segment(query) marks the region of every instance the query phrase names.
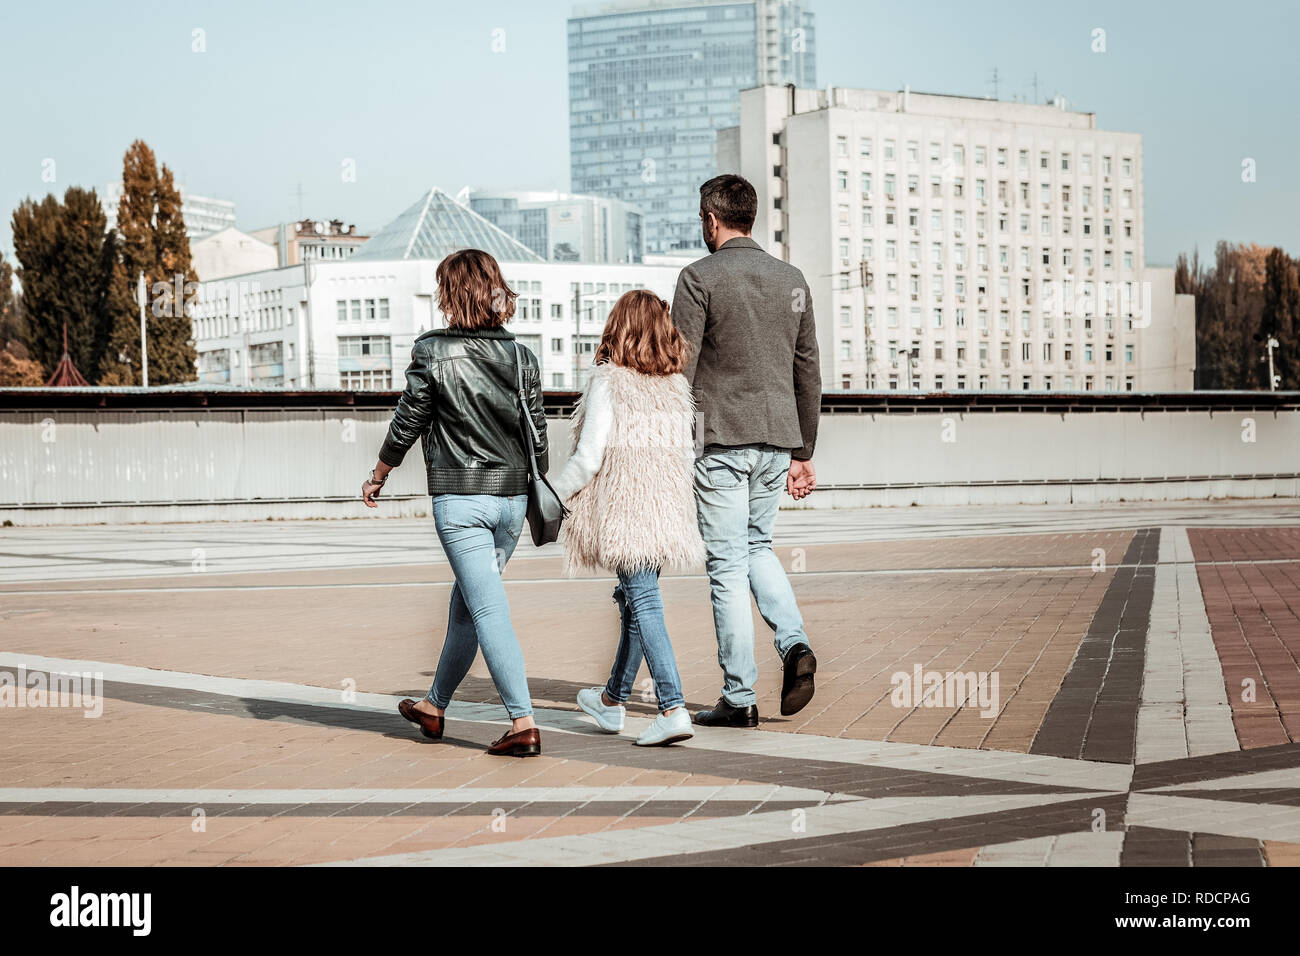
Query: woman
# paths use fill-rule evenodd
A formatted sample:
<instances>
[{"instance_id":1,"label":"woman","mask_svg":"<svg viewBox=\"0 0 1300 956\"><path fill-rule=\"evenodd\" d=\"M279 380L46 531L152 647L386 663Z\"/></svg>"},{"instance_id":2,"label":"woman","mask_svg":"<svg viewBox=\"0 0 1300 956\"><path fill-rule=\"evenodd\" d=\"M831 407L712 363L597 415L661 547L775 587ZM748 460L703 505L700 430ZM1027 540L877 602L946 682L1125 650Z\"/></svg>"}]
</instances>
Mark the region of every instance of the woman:
<instances>
[{"instance_id":1,"label":"woman","mask_svg":"<svg viewBox=\"0 0 1300 956\"><path fill-rule=\"evenodd\" d=\"M480 648L513 726L486 751L492 755L533 756L541 753L540 734L534 722L523 656L512 625L501 572L517 543L525 515L528 469L515 364L521 362L528 409L540 438L537 446L538 468L547 469L546 421L543 413L539 369L535 356L502 327L514 313L515 293L507 286L496 261L487 252L467 248L445 258L436 270L438 303L448 327L424 333L415 342L405 388L370 478L362 485L362 500L372 509L390 470L399 465L417 437L422 441L435 526L454 576L446 637L431 689L422 701L402 700L397 710L431 739L442 739L445 710Z\"/></svg>"},{"instance_id":2,"label":"woman","mask_svg":"<svg viewBox=\"0 0 1300 956\"><path fill-rule=\"evenodd\" d=\"M614 596L622 617L621 638L607 685L578 692L577 703L604 730L616 733L623 729L626 703L643 655L655 686L660 714L636 740L638 746L665 745L694 736L666 626L658 582L661 569L696 567L704 562L704 548L698 529L693 488L692 424L694 411L690 387L681 372L686 363L686 344L671 321L668 304L647 290L625 292L611 312L595 357L597 363L574 420L574 453L552 485L572 511L560 530L568 572L604 567L619 576Z\"/></svg>"}]
</instances>

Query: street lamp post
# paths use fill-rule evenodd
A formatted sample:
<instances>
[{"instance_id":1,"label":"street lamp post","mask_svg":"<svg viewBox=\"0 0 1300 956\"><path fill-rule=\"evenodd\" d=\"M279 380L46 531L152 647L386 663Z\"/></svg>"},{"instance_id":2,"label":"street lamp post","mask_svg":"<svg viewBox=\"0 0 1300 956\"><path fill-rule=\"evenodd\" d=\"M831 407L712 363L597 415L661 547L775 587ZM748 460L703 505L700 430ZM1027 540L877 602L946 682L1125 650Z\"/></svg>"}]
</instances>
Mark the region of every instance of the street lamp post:
<instances>
[{"instance_id":1,"label":"street lamp post","mask_svg":"<svg viewBox=\"0 0 1300 956\"><path fill-rule=\"evenodd\" d=\"M148 377L148 369L146 323L146 282L144 273L140 272L138 279L137 294L139 308L141 355L142 387L147 388L149 384Z\"/></svg>"}]
</instances>

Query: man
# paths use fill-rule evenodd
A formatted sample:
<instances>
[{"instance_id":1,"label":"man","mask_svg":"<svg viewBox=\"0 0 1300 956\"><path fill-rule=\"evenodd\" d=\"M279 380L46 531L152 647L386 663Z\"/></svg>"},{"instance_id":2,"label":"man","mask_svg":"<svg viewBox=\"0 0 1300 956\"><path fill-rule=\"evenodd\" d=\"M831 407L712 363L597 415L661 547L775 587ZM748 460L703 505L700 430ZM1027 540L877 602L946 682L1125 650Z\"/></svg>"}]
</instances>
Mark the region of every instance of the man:
<instances>
[{"instance_id":1,"label":"man","mask_svg":"<svg viewBox=\"0 0 1300 956\"><path fill-rule=\"evenodd\" d=\"M697 407L697 447L703 448L694 466L699 526L704 539L720 665L724 673L723 693L714 708L694 715L697 725L753 728L758 722L753 620L749 596L751 590L764 620L774 629L774 644L783 661L782 715L798 713L813 698L816 664L789 581L771 546L772 528L783 488L799 500L817 487L812 460L821 401L819 357L810 291L800 270L766 253L750 236L758 208L754 186L738 175L721 175L702 185L700 214L704 239L711 254L685 268L679 277L671 314L691 349L685 374L693 386Z\"/></svg>"}]
</instances>

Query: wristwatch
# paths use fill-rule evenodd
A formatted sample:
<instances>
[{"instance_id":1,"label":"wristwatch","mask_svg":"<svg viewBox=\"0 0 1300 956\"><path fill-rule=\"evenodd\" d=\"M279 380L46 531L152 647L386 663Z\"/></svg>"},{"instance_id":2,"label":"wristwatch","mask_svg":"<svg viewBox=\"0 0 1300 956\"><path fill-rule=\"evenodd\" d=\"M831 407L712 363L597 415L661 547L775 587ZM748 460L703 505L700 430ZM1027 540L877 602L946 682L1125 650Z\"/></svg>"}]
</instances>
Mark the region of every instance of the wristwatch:
<instances>
[{"instance_id":1,"label":"wristwatch","mask_svg":"<svg viewBox=\"0 0 1300 956\"><path fill-rule=\"evenodd\" d=\"M370 483L382 486L386 481L386 477L382 479L376 477L373 467L370 471L370 475L369 479Z\"/></svg>"}]
</instances>

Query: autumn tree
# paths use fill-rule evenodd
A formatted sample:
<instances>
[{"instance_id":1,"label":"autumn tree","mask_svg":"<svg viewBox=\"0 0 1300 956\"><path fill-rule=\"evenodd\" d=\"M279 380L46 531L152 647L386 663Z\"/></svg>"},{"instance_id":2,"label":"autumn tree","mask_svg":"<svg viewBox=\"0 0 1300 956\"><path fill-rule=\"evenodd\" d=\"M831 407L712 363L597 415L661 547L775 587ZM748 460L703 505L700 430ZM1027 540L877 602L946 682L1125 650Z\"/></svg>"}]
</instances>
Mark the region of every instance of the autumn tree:
<instances>
[{"instance_id":1,"label":"autumn tree","mask_svg":"<svg viewBox=\"0 0 1300 956\"><path fill-rule=\"evenodd\" d=\"M110 322L107 345L108 354L102 384L135 385L142 384L137 286L140 274L144 275L147 295L147 341L150 385L194 381L196 356L190 319L185 313L185 305L198 281L192 267L189 243L181 211L181 198L170 169L165 165L159 170L154 152L142 141L137 140L129 147L124 157L123 194L118 208L116 248L107 300Z\"/></svg>"}]
</instances>

